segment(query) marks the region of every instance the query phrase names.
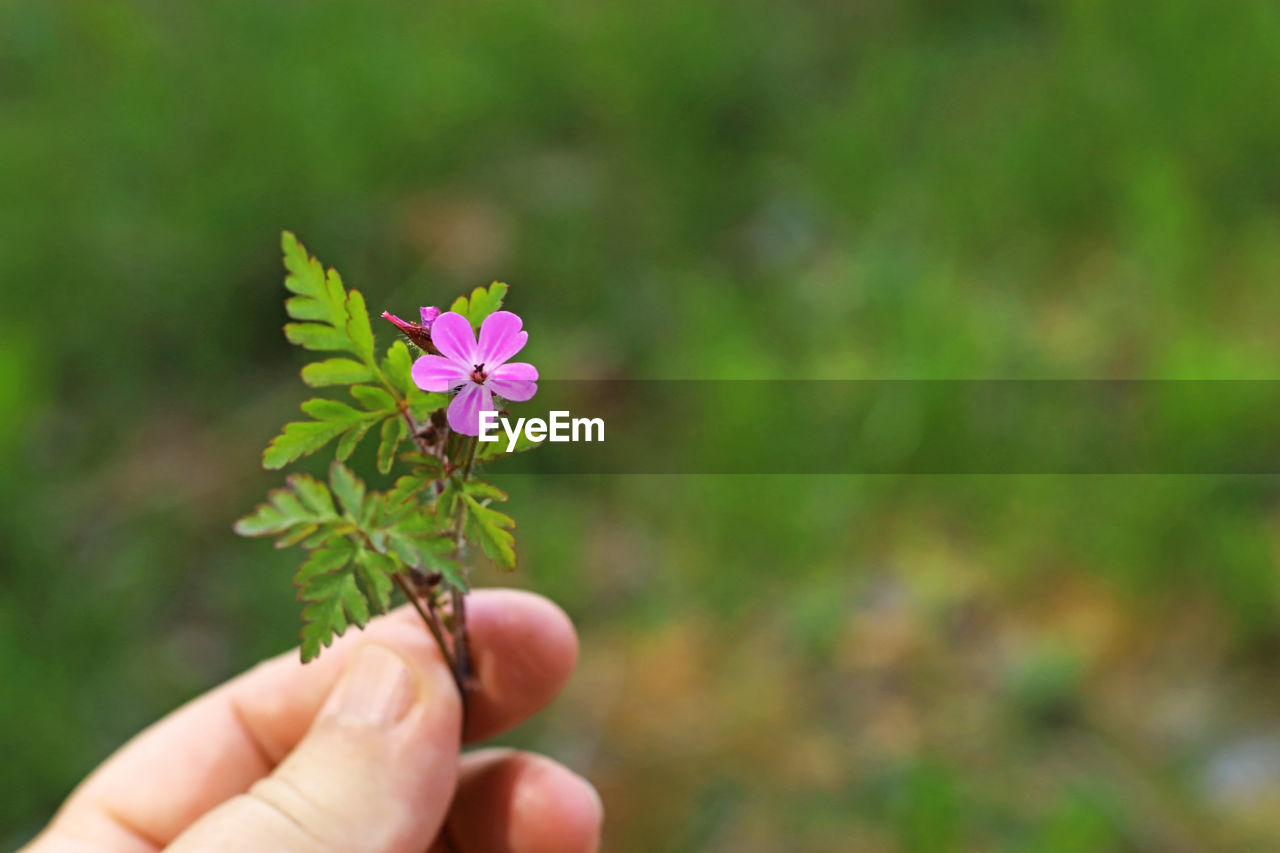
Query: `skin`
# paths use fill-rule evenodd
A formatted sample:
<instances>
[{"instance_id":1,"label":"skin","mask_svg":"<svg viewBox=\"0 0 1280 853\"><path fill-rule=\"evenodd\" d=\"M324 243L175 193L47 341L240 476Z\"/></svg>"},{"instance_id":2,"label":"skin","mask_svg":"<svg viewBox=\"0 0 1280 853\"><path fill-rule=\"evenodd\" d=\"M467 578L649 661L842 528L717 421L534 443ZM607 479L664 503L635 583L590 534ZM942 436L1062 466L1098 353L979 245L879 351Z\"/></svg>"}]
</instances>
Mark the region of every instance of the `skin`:
<instances>
[{"instance_id":1,"label":"skin","mask_svg":"<svg viewBox=\"0 0 1280 853\"><path fill-rule=\"evenodd\" d=\"M468 613L479 686L470 696L465 732L456 688L435 644L410 609L403 608L371 622L364 631L351 631L305 667L293 652L271 659L178 709L139 734L101 765L78 787L26 853L193 851L280 851L365 853L481 852L574 853L598 849L602 815L601 801L589 782L549 759L525 752L490 748L459 755L460 746L503 732L532 715L559 692L577 661L577 638L565 613L542 597L510 590L485 590L468 596Z\"/></svg>"}]
</instances>

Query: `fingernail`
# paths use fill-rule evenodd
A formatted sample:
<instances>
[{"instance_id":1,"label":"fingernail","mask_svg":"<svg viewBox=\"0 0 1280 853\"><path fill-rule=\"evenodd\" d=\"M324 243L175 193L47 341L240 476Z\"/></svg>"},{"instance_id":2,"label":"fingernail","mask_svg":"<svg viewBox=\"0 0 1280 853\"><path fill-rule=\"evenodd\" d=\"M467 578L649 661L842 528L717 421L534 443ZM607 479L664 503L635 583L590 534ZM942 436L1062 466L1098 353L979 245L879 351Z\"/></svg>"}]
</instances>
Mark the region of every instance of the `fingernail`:
<instances>
[{"instance_id":1,"label":"fingernail","mask_svg":"<svg viewBox=\"0 0 1280 853\"><path fill-rule=\"evenodd\" d=\"M403 659L396 653L382 646L366 644L359 649L345 672L326 708L326 713L348 722L377 727L391 726L404 717L413 703L415 690L415 678Z\"/></svg>"}]
</instances>

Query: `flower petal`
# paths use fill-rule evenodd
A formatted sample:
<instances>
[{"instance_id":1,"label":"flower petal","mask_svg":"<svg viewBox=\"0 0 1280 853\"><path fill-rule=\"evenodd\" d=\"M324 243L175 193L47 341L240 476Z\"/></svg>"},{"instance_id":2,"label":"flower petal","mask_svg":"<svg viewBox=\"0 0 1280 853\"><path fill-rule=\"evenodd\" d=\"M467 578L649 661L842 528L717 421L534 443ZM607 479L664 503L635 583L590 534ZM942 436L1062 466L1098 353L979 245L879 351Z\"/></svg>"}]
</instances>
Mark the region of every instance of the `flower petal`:
<instances>
[{"instance_id":1,"label":"flower petal","mask_svg":"<svg viewBox=\"0 0 1280 853\"><path fill-rule=\"evenodd\" d=\"M469 380L470 371L462 365L450 359L436 355L424 355L414 362L411 373L414 383L425 392L443 392L458 386Z\"/></svg>"},{"instance_id":2,"label":"flower petal","mask_svg":"<svg viewBox=\"0 0 1280 853\"><path fill-rule=\"evenodd\" d=\"M444 356L458 363L469 371L477 363L475 337L469 321L457 312L445 312L435 319L431 328L432 341Z\"/></svg>"},{"instance_id":3,"label":"flower petal","mask_svg":"<svg viewBox=\"0 0 1280 853\"><path fill-rule=\"evenodd\" d=\"M480 329L479 344L477 351L479 362L485 365L487 372L491 372L493 368L504 363L523 348L528 338L528 333L521 331L522 321L518 315L508 311L497 311L485 318Z\"/></svg>"},{"instance_id":4,"label":"flower petal","mask_svg":"<svg viewBox=\"0 0 1280 853\"><path fill-rule=\"evenodd\" d=\"M488 389L473 382L468 382L461 389L451 402L447 411L448 424L453 431L464 435L475 436L479 435L479 411L494 411L492 395Z\"/></svg>"},{"instance_id":5,"label":"flower petal","mask_svg":"<svg viewBox=\"0 0 1280 853\"><path fill-rule=\"evenodd\" d=\"M441 313L439 307L429 306L420 307L421 324L425 329L429 330Z\"/></svg>"},{"instance_id":6,"label":"flower petal","mask_svg":"<svg viewBox=\"0 0 1280 853\"><path fill-rule=\"evenodd\" d=\"M536 394L538 374L537 370L531 363L505 363L490 372L485 384L498 396L511 401L522 402L530 399Z\"/></svg>"}]
</instances>

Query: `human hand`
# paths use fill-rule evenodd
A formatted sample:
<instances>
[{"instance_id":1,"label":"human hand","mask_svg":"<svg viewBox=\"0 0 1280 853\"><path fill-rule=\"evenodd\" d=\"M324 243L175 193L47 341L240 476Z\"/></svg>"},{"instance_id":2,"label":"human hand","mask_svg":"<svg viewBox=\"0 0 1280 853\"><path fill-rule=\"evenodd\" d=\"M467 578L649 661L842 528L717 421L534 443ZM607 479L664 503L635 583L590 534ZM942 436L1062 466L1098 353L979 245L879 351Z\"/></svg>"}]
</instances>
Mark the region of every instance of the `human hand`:
<instances>
[{"instance_id":1,"label":"human hand","mask_svg":"<svg viewBox=\"0 0 1280 853\"><path fill-rule=\"evenodd\" d=\"M426 851L589 851L597 848L603 809L591 784L552 760L528 753L491 748L459 756L460 744L492 736L524 720L552 699L567 679L577 657L577 638L566 615L543 597L510 590L483 590L468 596L468 618L479 685L469 696L465 733L457 688L432 639L406 607L371 622L365 631L350 631L314 662L301 666L294 651L267 661L172 713L123 746L81 784L26 853L59 853L82 850L146 853L167 847L174 851L307 851L311 853L422 853Z\"/></svg>"}]
</instances>

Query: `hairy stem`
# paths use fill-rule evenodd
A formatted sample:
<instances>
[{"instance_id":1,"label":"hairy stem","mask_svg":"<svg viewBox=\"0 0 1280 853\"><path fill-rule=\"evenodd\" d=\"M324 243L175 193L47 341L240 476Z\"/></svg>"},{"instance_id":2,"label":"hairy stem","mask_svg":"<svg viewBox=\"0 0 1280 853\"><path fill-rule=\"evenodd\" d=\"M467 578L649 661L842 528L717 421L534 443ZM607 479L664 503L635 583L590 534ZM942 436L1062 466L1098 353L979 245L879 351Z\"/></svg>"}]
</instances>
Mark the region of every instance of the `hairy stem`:
<instances>
[{"instance_id":1,"label":"hairy stem","mask_svg":"<svg viewBox=\"0 0 1280 853\"><path fill-rule=\"evenodd\" d=\"M471 661L469 635L466 622L465 592L456 588L451 588L451 604L454 616L453 623L453 636L455 656L464 683L469 681L473 675ZM465 546L466 501L460 499L455 542L457 556L461 559ZM477 437L469 437L465 460L462 470L462 479L464 483L470 476L477 448Z\"/></svg>"},{"instance_id":2,"label":"hairy stem","mask_svg":"<svg viewBox=\"0 0 1280 853\"><path fill-rule=\"evenodd\" d=\"M448 645L435 614L424 608L417 595L402 572L396 572L391 576L407 599L414 607L433 636L457 683L460 691L464 690L463 685L455 656L451 653Z\"/></svg>"}]
</instances>

